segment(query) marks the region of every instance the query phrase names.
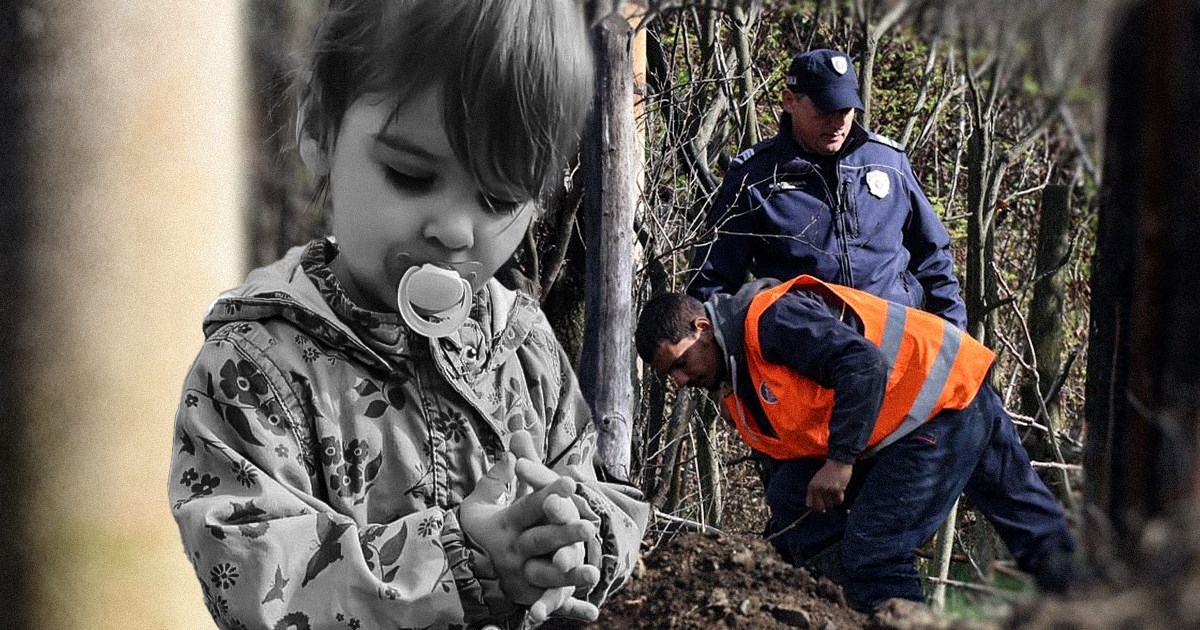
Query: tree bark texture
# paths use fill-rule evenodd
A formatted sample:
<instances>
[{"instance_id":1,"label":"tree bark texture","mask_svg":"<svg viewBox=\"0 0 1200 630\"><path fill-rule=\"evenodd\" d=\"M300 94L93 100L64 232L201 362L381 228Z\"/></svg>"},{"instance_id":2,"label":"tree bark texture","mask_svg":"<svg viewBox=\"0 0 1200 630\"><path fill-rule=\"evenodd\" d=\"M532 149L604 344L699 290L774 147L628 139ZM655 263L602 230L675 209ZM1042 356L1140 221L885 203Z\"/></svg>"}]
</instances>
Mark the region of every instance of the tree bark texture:
<instances>
[{"instance_id":1,"label":"tree bark texture","mask_svg":"<svg viewBox=\"0 0 1200 630\"><path fill-rule=\"evenodd\" d=\"M1035 274L1038 279L1034 286L1029 306L1028 321L1033 363L1036 373L1022 388L1022 413L1031 417L1043 419L1049 429L1056 430L1059 425L1059 405L1057 396L1051 396L1062 371L1063 323L1065 289L1063 267L1070 246L1070 188L1065 185L1051 185L1044 190L1038 234Z\"/></svg>"},{"instance_id":2,"label":"tree bark texture","mask_svg":"<svg viewBox=\"0 0 1200 630\"><path fill-rule=\"evenodd\" d=\"M966 266L964 288L964 299L968 314L968 333L986 345L990 345L994 334L993 317L988 305L995 303L996 287L990 265L993 260L994 241L993 226L995 195L993 191L995 146L991 135L994 131L994 125L976 126L968 140L968 207L971 213L968 218Z\"/></svg>"},{"instance_id":3,"label":"tree bark texture","mask_svg":"<svg viewBox=\"0 0 1200 630\"><path fill-rule=\"evenodd\" d=\"M866 129L871 129L874 76L874 68L880 41L909 11L911 2L907 0L901 0L892 4L878 21L874 20L876 10L880 8L873 2L866 2L860 9L861 29L863 33L863 51L860 61L860 96L864 106L860 122Z\"/></svg>"},{"instance_id":4,"label":"tree bark texture","mask_svg":"<svg viewBox=\"0 0 1200 630\"><path fill-rule=\"evenodd\" d=\"M702 522L718 528L723 525L724 509L724 496L723 491L724 475L722 474L721 459L715 440L721 421L719 413L707 399L701 399L698 417L700 421L692 423L695 439L697 468L704 512Z\"/></svg>"},{"instance_id":5,"label":"tree bark texture","mask_svg":"<svg viewBox=\"0 0 1200 630\"><path fill-rule=\"evenodd\" d=\"M1085 412L1088 425L1085 466L1089 482L1087 498L1118 538L1113 544L1117 551L1131 557L1145 522L1169 512L1183 500L1197 498L1195 453L1200 403L1200 295L1200 258L1194 253L1200 238L1200 218L1195 201L1200 197L1200 179L1196 175L1195 153L1200 149L1200 125L1195 104L1200 97L1200 49L1196 25L1200 14L1196 1L1151 0L1135 6L1115 36L1110 66L1106 169L1091 283L1092 297Z\"/></svg>"},{"instance_id":6,"label":"tree bark texture","mask_svg":"<svg viewBox=\"0 0 1200 630\"><path fill-rule=\"evenodd\" d=\"M745 6L742 0L731 0L728 10L733 23L732 36L735 55L737 60L736 73L743 99L739 104L743 120L741 142L741 147L749 147L758 143L760 138L755 102L755 86L753 62L751 48L752 30L759 11L760 0L750 0L749 7Z\"/></svg>"},{"instance_id":7,"label":"tree bark texture","mask_svg":"<svg viewBox=\"0 0 1200 630\"><path fill-rule=\"evenodd\" d=\"M632 325L632 232L636 197L635 160L638 146L633 111L634 100L631 61L632 30L623 17L614 14L599 23L592 32L597 56L597 93L591 121L585 137L585 204L587 256L585 276L585 340L579 368L583 392L590 405L598 434L598 458L609 476L628 481L631 449L632 385L631 337Z\"/></svg>"}]
</instances>

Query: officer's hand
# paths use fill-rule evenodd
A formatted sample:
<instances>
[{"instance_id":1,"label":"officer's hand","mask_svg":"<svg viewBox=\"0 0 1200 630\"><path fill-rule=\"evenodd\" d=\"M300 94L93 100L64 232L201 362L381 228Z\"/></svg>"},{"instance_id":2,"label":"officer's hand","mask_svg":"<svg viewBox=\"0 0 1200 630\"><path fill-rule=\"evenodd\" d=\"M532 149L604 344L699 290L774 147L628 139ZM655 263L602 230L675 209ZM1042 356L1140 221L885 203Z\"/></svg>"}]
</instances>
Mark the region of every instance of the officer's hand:
<instances>
[{"instance_id":1,"label":"officer's hand","mask_svg":"<svg viewBox=\"0 0 1200 630\"><path fill-rule=\"evenodd\" d=\"M850 480L853 470L853 464L828 460L810 481L807 490L807 505L809 509L819 513L843 504L845 490Z\"/></svg>"}]
</instances>

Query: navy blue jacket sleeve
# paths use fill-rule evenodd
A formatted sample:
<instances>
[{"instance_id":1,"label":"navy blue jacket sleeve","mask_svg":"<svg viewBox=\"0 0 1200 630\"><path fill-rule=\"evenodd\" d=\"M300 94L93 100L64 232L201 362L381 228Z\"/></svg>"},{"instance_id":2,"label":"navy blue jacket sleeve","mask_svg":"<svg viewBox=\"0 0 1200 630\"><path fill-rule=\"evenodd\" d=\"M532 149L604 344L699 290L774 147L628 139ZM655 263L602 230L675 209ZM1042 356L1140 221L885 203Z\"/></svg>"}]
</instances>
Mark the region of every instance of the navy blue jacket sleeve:
<instances>
[{"instance_id":1,"label":"navy blue jacket sleeve","mask_svg":"<svg viewBox=\"0 0 1200 630\"><path fill-rule=\"evenodd\" d=\"M857 330L839 318L840 306L836 312L818 295L803 289L793 289L765 310L759 321L760 342L765 360L786 366L823 386L834 390L834 404L831 416L828 459L846 463L853 463L866 447L882 404L887 382L887 366L882 353Z\"/></svg>"},{"instance_id":2,"label":"navy blue jacket sleeve","mask_svg":"<svg viewBox=\"0 0 1200 630\"><path fill-rule=\"evenodd\" d=\"M954 273L949 234L937 216L915 177L909 162L904 160L910 198L911 212L904 233L904 247L910 252L909 271L921 284L925 297L923 310L939 315L962 329L966 329L966 309L959 292L959 283Z\"/></svg>"},{"instance_id":3,"label":"navy blue jacket sleeve","mask_svg":"<svg viewBox=\"0 0 1200 630\"><path fill-rule=\"evenodd\" d=\"M694 273L687 290L688 294L704 302L716 292L733 293L744 283L751 260L752 242L755 232L748 192L745 188L748 170L734 167L727 174L708 213L707 225L711 240L696 247L693 255L692 266Z\"/></svg>"}]
</instances>

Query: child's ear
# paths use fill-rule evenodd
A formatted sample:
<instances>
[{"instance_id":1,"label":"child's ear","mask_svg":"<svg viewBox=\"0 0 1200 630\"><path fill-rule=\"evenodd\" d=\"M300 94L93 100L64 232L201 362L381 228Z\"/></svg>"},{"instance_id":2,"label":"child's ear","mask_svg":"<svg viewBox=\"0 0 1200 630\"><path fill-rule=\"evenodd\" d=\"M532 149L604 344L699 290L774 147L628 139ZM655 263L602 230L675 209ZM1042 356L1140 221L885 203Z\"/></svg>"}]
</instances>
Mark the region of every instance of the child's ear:
<instances>
[{"instance_id":1,"label":"child's ear","mask_svg":"<svg viewBox=\"0 0 1200 630\"><path fill-rule=\"evenodd\" d=\"M317 140L306 133L302 133L299 142L299 151L302 162L310 172L319 177L323 177L329 175L330 167L328 158L323 148Z\"/></svg>"},{"instance_id":2,"label":"child's ear","mask_svg":"<svg viewBox=\"0 0 1200 630\"><path fill-rule=\"evenodd\" d=\"M326 177L330 171L329 160L324 148L318 140L314 138L306 127L306 111L309 104L307 100L298 108L295 125L297 143L301 160L310 172L319 177Z\"/></svg>"}]
</instances>

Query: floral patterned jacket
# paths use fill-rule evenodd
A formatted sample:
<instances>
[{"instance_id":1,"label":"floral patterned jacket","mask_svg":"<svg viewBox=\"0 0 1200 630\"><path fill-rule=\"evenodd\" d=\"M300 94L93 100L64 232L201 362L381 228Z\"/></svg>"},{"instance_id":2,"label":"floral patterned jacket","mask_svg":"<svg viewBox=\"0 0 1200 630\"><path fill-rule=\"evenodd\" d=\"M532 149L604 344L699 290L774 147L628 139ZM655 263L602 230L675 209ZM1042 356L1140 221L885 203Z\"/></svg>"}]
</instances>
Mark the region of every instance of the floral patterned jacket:
<instances>
[{"instance_id":1,"label":"floral patterned jacket","mask_svg":"<svg viewBox=\"0 0 1200 630\"><path fill-rule=\"evenodd\" d=\"M598 605L623 583L634 566L649 508L617 486L596 481L592 463L595 433L569 362L535 301L491 281L478 292L470 319L452 336L434 342L409 332L397 315L362 310L348 300L327 265L337 246L319 239L250 274L243 286L220 295L205 320L206 340L186 379L178 412L169 490L172 510L213 618L221 628L468 628L487 622L517 628L524 612L505 600L494 575L485 575L458 525L457 507L504 450L511 431L528 429L548 466L581 480L582 515L596 523L598 534L587 546L587 561L601 568L601 582L589 593L576 593Z\"/></svg>"}]
</instances>

